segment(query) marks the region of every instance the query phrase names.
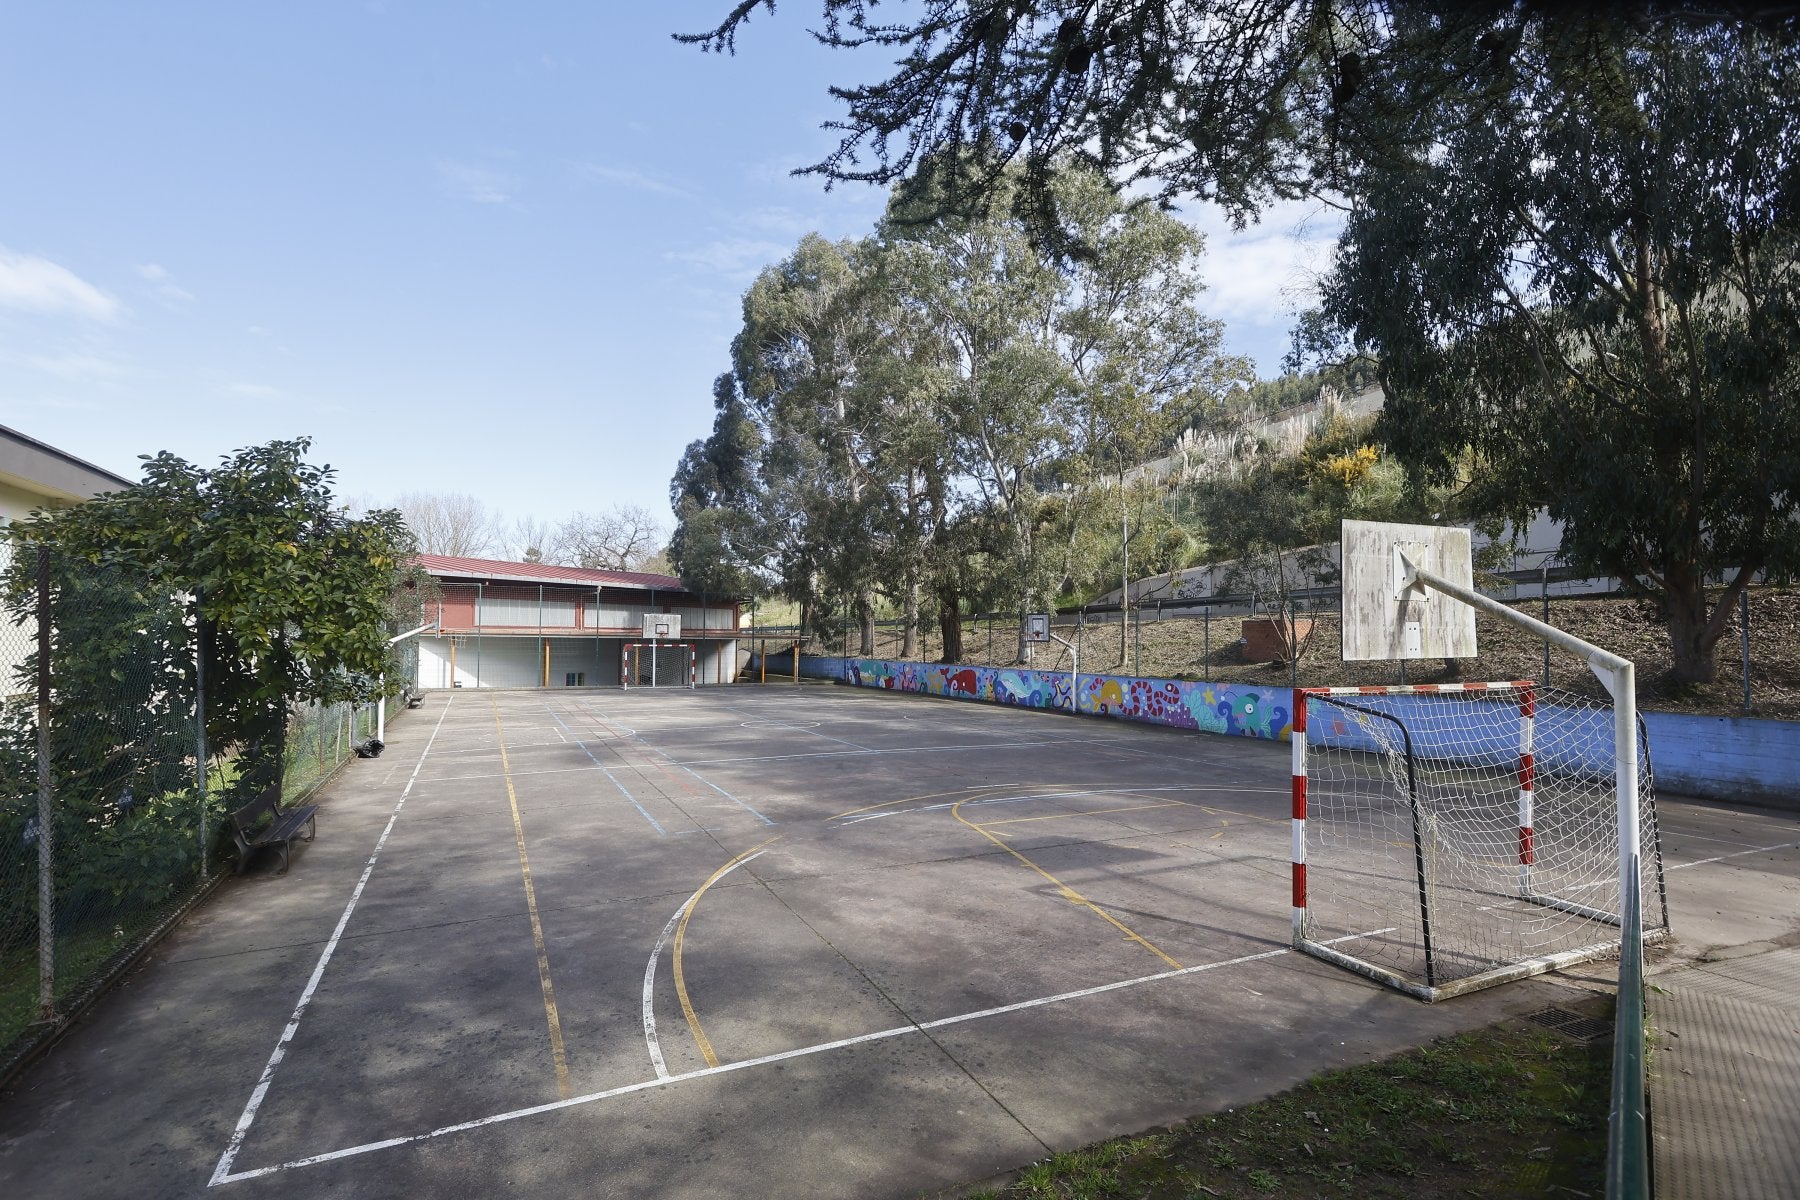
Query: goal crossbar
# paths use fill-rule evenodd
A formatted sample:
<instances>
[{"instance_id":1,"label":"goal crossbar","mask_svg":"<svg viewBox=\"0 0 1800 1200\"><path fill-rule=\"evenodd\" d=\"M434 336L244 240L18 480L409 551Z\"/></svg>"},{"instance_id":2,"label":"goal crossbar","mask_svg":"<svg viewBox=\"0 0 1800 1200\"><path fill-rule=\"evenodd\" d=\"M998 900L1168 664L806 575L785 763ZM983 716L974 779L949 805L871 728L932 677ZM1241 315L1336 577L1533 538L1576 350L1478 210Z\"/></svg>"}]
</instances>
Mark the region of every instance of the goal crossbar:
<instances>
[{"instance_id":1,"label":"goal crossbar","mask_svg":"<svg viewBox=\"0 0 1800 1200\"><path fill-rule=\"evenodd\" d=\"M640 641L623 643L621 647L620 670L620 681L622 689L628 690L631 686L631 665L634 651L640 652L636 657L642 662L641 650L651 650L652 669L650 687L656 687L655 663L657 653L664 650L675 650L686 651L688 657L687 688L697 689L697 668L698 648L696 644L685 642Z\"/></svg>"},{"instance_id":2,"label":"goal crossbar","mask_svg":"<svg viewBox=\"0 0 1800 1200\"><path fill-rule=\"evenodd\" d=\"M1611 864L1614 751L1603 705L1525 680L1493 683L1298 689L1293 728L1293 943L1299 949L1425 1000L1441 999L1615 951L1626 921ZM1310 842L1323 857L1326 886L1319 895L1309 888ZM1657 844L1653 809L1641 837ZM1655 885L1662 901L1659 852Z\"/></svg>"}]
</instances>

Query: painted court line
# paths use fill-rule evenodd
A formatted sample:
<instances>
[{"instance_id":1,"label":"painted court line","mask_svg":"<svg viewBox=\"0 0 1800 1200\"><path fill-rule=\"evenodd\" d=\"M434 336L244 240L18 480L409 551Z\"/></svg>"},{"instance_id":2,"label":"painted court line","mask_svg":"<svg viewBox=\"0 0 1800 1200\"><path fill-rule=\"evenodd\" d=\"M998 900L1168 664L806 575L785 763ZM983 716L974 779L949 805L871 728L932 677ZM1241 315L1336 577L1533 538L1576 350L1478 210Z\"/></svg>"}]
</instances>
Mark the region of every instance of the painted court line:
<instances>
[{"instance_id":1,"label":"painted court line","mask_svg":"<svg viewBox=\"0 0 1800 1200\"><path fill-rule=\"evenodd\" d=\"M654 1010L654 991L656 971L661 952L669 938L707 889L720 878L764 853L762 849L754 848L751 852L733 861L694 892L672 915L654 946L645 970L642 997L642 1020L648 1051L656 1077L666 1080L669 1076L656 1034ZM684 1013L691 1014L691 1006L683 989L681 995Z\"/></svg>"},{"instance_id":2,"label":"painted court line","mask_svg":"<svg viewBox=\"0 0 1800 1200\"><path fill-rule=\"evenodd\" d=\"M1004 743L988 743L952 746L922 746L864 750L824 751L758 756L742 756L695 760L669 760L681 767L775 761L812 758L1007 750L1044 746L1077 744L1081 739L1055 739L1050 740ZM1281 789L1264 789L1274 791Z\"/></svg>"},{"instance_id":3,"label":"painted court line","mask_svg":"<svg viewBox=\"0 0 1800 1200\"><path fill-rule=\"evenodd\" d=\"M1800 843L1788 842L1776 845L1748 849L1734 853L1696 860L1691 862L1667 865L1664 870L1671 871L1728 860L1749 855L1787 849L1800 848Z\"/></svg>"},{"instance_id":4,"label":"painted court line","mask_svg":"<svg viewBox=\"0 0 1800 1200\"><path fill-rule=\"evenodd\" d=\"M689 775L757 818L763 825L773 825L775 822L730 792L691 769L687 764L678 761L659 748L644 740L641 736L633 734L632 739L645 749L657 755L670 764L679 767ZM581 706L587 709L596 719L611 724L611 720L606 714L582 701Z\"/></svg>"},{"instance_id":5,"label":"painted court line","mask_svg":"<svg viewBox=\"0 0 1800 1200\"><path fill-rule=\"evenodd\" d=\"M516 791L510 772L505 737L497 701L489 695L500 748L503 769L507 769L506 786L533 938L559 1096L566 1098L573 1092L558 1008L556 1001L546 942L541 923Z\"/></svg>"},{"instance_id":6,"label":"painted court line","mask_svg":"<svg viewBox=\"0 0 1800 1200\"><path fill-rule=\"evenodd\" d=\"M868 747L840 738L824 734L791 722L778 721L744 712L732 706L723 706L723 711L744 717L770 727L789 729L859 750L868 750Z\"/></svg>"},{"instance_id":7,"label":"painted court line","mask_svg":"<svg viewBox=\"0 0 1800 1200\"><path fill-rule=\"evenodd\" d=\"M573 741L606 776L659 835L666 835L666 830L643 806L637 799L592 752L580 737L576 736ZM571 734L575 734L549 706L544 705L559 727Z\"/></svg>"},{"instance_id":8,"label":"painted court line","mask_svg":"<svg viewBox=\"0 0 1800 1200\"><path fill-rule=\"evenodd\" d=\"M1092 789L1075 791L1033 793L1014 796L949 801L938 804L851 816L839 821L842 826L876 819L952 809L960 804L969 807L981 805L1003 804L1062 798L1076 798L1100 795L1127 795L1178 792L1237 791L1229 788L1211 788L1204 785L1170 785L1150 787ZM1088 815L1084 814L1055 814L1059 816ZM1182 804L1187 802L1175 801L1171 804ZM1133 811L1122 809L1114 811Z\"/></svg>"},{"instance_id":9,"label":"painted court line","mask_svg":"<svg viewBox=\"0 0 1800 1200\"><path fill-rule=\"evenodd\" d=\"M209 1182L211 1187L231 1178L231 1168L266 1096L276 1069L280 1064L340 939L373 871L382 849L419 777L420 771L450 710L451 702L447 699L444 709L368 860L348 902L325 946L236 1126Z\"/></svg>"},{"instance_id":10,"label":"painted court line","mask_svg":"<svg viewBox=\"0 0 1800 1200\"><path fill-rule=\"evenodd\" d=\"M208 1186L237 1182L402 1146L692 1080L770 1064L1102 994L1296 953L1290 946L1268 951L1167 971L889 1029L645 1081L514 1110L434 1129L424 1133L381 1140L231 1174L225 1162ZM1393 932L1391 926L1331 940L1330 945Z\"/></svg>"}]
</instances>

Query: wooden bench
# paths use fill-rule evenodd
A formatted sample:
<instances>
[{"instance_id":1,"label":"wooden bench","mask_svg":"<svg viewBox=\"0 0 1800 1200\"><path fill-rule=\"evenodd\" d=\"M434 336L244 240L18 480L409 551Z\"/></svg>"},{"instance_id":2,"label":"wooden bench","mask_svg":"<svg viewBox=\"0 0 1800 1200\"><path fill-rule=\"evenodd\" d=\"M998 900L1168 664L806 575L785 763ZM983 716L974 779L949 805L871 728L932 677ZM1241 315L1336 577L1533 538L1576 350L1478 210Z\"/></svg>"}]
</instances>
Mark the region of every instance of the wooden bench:
<instances>
[{"instance_id":1,"label":"wooden bench","mask_svg":"<svg viewBox=\"0 0 1800 1200\"><path fill-rule=\"evenodd\" d=\"M278 846L281 854L280 874L288 871L290 842L305 829L304 840L311 841L316 833L316 804L293 809L283 809L280 805L280 786L266 788L253 802L231 813L232 836L240 852L236 872L241 874L246 868L254 849L264 846Z\"/></svg>"}]
</instances>

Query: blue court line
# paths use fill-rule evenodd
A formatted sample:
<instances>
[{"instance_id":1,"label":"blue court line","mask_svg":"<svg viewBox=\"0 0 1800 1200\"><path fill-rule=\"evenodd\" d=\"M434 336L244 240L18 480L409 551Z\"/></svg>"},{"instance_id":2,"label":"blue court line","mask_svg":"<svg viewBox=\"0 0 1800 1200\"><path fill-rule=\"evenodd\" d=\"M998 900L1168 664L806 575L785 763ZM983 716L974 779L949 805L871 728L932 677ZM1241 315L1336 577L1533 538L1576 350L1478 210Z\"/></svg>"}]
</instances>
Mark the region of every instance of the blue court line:
<instances>
[{"instance_id":1,"label":"blue court line","mask_svg":"<svg viewBox=\"0 0 1800 1200\"><path fill-rule=\"evenodd\" d=\"M671 765L678 767L755 817L764 825L773 825L775 822L725 789L702 776L657 747L643 740L640 734L632 732L629 737L645 749L655 753ZM584 701L577 702L601 721L617 725L609 716Z\"/></svg>"},{"instance_id":2,"label":"blue court line","mask_svg":"<svg viewBox=\"0 0 1800 1200\"><path fill-rule=\"evenodd\" d=\"M546 704L545 708L560 727L573 738L574 742L622 793L639 813L656 831L660 836L669 836L665 829L593 753L572 729L565 724L557 713Z\"/></svg>"}]
</instances>

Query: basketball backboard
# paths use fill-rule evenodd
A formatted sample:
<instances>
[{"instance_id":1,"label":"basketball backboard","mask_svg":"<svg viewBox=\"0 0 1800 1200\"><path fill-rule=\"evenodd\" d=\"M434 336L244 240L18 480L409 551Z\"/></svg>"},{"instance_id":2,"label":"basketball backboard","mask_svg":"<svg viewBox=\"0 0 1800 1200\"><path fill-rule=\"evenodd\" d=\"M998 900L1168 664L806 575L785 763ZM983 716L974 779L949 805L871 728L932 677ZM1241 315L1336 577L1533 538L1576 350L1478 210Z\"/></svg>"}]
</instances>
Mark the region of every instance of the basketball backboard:
<instances>
[{"instance_id":1,"label":"basketball backboard","mask_svg":"<svg viewBox=\"0 0 1800 1200\"><path fill-rule=\"evenodd\" d=\"M679 639L681 635L681 617L677 614L645 613L643 619L642 636L646 639Z\"/></svg>"},{"instance_id":2,"label":"basketball backboard","mask_svg":"<svg viewBox=\"0 0 1800 1200\"><path fill-rule=\"evenodd\" d=\"M1024 641L1028 643L1048 643L1050 639L1050 618L1048 614L1030 614L1025 618Z\"/></svg>"},{"instance_id":3,"label":"basketball backboard","mask_svg":"<svg viewBox=\"0 0 1800 1200\"><path fill-rule=\"evenodd\" d=\"M1395 523L1346 520L1342 522L1343 654L1344 661L1385 661L1476 656L1475 610L1466 604L1417 584L1408 588L1408 562L1463 588L1473 588L1471 538L1468 529Z\"/></svg>"}]
</instances>

